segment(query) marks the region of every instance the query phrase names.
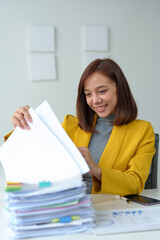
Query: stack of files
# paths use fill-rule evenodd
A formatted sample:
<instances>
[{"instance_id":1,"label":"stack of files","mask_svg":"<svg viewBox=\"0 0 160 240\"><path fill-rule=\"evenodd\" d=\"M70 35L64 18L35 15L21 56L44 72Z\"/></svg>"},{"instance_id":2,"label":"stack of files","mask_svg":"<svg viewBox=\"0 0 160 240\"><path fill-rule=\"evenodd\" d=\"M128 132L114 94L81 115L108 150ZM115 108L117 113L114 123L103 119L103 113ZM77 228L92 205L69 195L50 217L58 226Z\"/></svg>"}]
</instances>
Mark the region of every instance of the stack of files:
<instances>
[{"instance_id":1,"label":"stack of files","mask_svg":"<svg viewBox=\"0 0 160 240\"><path fill-rule=\"evenodd\" d=\"M10 231L9 234L14 239L20 239L32 237L49 236L63 234L68 234L82 232L86 231L93 227L94 211L91 207L91 201L90 196L85 194L85 185L84 185L66 190L57 192L52 191L52 187L45 192L42 190L32 190L33 186L27 186L23 185L24 190L13 192L8 192L5 201L5 206L8 212L8 223ZM25 190L25 187L29 189L31 190Z\"/></svg>"},{"instance_id":2,"label":"stack of files","mask_svg":"<svg viewBox=\"0 0 160 240\"><path fill-rule=\"evenodd\" d=\"M0 157L6 176L6 189L5 206L8 217L8 224L10 231L10 235L15 239L19 239L31 237L59 235L60 234L68 234L87 231L94 226L95 216L90 196L86 194L86 186L82 179L82 175L88 172L89 168L81 154L64 130L46 100L34 111L31 107L29 111L33 120L32 124L28 122L30 130L23 130L17 127L5 143L0 148Z\"/></svg>"}]
</instances>

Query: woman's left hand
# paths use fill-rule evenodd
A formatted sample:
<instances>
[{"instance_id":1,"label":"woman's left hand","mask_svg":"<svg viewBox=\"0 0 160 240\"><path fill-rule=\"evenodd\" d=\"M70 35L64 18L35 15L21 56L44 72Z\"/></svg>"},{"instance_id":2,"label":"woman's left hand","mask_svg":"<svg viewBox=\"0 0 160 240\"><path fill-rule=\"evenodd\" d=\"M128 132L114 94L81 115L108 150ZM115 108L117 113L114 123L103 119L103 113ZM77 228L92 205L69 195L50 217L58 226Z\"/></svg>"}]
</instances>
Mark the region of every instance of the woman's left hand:
<instances>
[{"instance_id":1,"label":"woman's left hand","mask_svg":"<svg viewBox=\"0 0 160 240\"><path fill-rule=\"evenodd\" d=\"M78 148L80 152L86 161L86 162L88 165L90 169L90 172L89 173L93 175L100 181L101 181L101 168L95 163L90 154L90 152L88 148L84 147L80 147Z\"/></svg>"}]
</instances>

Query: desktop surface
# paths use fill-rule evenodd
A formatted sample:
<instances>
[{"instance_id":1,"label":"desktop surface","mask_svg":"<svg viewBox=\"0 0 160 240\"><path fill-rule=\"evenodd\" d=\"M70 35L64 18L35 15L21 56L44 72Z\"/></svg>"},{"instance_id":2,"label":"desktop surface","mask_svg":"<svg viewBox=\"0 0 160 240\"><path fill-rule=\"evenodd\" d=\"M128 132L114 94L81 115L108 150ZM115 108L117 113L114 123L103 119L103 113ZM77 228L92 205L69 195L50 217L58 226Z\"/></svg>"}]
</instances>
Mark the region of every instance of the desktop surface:
<instances>
[{"instance_id":1,"label":"desktop surface","mask_svg":"<svg viewBox=\"0 0 160 240\"><path fill-rule=\"evenodd\" d=\"M160 238L160 230L153 230L151 231L144 231L136 232L124 233L97 235L82 233L79 234L63 235L47 237L29 238L31 240L55 240L53 239L60 240L91 240L105 240L103 239L112 240L122 240L120 239L126 240L139 239L143 240L144 238L145 240L154 239L155 240ZM136 203L128 204L127 202L123 201L119 198L117 196L105 194L94 194L93 193L92 198L93 207L98 211L117 209L140 208L147 207ZM8 228L6 226L6 213L3 207L4 205L4 201L0 199L0 239L5 240L9 240L8 232ZM141 195L148 196L154 198L160 199L160 189L154 189L150 190L144 190L141 194Z\"/></svg>"}]
</instances>

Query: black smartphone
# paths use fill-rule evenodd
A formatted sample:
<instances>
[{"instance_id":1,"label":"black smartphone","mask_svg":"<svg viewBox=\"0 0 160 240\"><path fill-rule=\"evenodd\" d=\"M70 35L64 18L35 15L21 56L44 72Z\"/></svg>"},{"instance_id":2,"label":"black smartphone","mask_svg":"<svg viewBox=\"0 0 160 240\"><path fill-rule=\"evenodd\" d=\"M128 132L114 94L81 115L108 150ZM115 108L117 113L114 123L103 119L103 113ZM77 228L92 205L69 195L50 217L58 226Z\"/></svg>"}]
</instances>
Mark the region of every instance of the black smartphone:
<instances>
[{"instance_id":1,"label":"black smartphone","mask_svg":"<svg viewBox=\"0 0 160 240\"><path fill-rule=\"evenodd\" d=\"M149 205L160 204L160 200L144 196L140 195L128 195L124 196L127 200L137 203L145 205Z\"/></svg>"}]
</instances>

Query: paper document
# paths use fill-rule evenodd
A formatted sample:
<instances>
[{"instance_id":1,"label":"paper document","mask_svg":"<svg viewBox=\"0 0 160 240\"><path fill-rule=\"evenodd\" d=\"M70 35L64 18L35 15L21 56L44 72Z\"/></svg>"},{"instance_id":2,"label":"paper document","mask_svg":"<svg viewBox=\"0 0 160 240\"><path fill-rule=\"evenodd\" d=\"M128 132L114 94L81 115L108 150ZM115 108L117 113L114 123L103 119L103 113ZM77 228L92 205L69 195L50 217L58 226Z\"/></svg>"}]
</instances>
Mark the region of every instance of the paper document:
<instances>
[{"instance_id":1,"label":"paper document","mask_svg":"<svg viewBox=\"0 0 160 240\"><path fill-rule=\"evenodd\" d=\"M82 172L90 171L86 163L81 154L65 133L63 129L57 119L53 117L54 115L52 111L47 102L44 103L36 110L37 114L31 107L29 111L33 121L30 125L30 130L23 130L17 127L9 138L0 148L0 159L3 165L5 172L7 181L20 182L25 182L33 184L40 182L47 181L54 182L52 183L60 182L72 179L75 181L80 182ZM69 146L66 146L70 140Z\"/></svg>"},{"instance_id":2,"label":"paper document","mask_svg":"<svg viewBox=\"0 0 160 240\"><path fill-rule=\"evenodd\" d=\"M88 172L89 170L88 166L84 160L83 157L79 151L77 151L77 148L70 138L64 130L48 103L49 102L45 101L35 110L38 115L40 118L46 125L49 129L59 140L64 146L71 155L77 164L82 174L84 174Z\"/></svg>"},{"instance_id":3,"label":"paper document","mask_svg":"<svg viewBox=\"0 0 160 240\"><path fill-rule=\"evenodd\" d=\"M160 207L148 207L146 208L133 208L127 209L113 210L97 211L96 214L96 227L90 231L94 234L97 235L106 234L123 233L127 232L144 231L159 229L160 229Z\"/></svg>"}]
</instances>

